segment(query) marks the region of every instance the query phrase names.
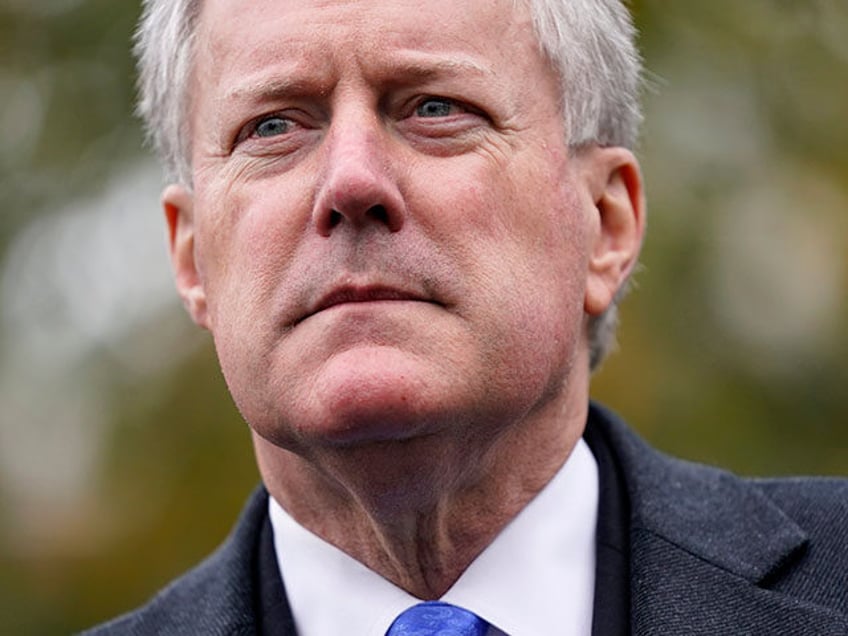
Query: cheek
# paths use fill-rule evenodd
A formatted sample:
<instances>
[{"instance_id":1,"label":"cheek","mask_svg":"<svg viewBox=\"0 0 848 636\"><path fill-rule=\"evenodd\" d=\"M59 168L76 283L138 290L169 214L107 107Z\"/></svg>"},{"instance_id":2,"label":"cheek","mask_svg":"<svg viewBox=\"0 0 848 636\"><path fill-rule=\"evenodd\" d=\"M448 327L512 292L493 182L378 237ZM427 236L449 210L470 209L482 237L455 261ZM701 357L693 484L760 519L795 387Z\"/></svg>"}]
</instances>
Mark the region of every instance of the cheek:
<instances>
[{"instance_id":1,"label":"cheek","mask_svg":"<svg viewBox=\"0 0 848 636\"><path fill-rule=\"evenodd\" d=\"M576 189L561 172L553 172L550 164L541 164L533 171L531 161L525 167L482 166L472 170L455 170L442 181L428 180L441 185L440 189L429 188L422 209L440 210L431 230L439 235L435 242L450 252L464 294L457 308L469 321L479 339L487 364L510 372L495 378L522 384L545 382L553 376L553 384L560 381L572 359L580 335L588 259L587 238L588 230L586 209Z\"/></svg>"},{"instance_id":2,"label":"cheek","mask_svg":"<svg viewBox=\"0 0 848 636\"><path fill-rule=\"evenodd\" d=\"M257 311L272 302L275 291L285 278L287 266L291 263L297 248L297 238L302 232L304 202L298 200L298 195L278 188L273 191L261 182L224 189L209 188L201 204L205 222L200 225L196 239L199 259L202 264L202 275L212 320L218 323L249 319L254 322L270 315L268 311Z\"/></svg>"},{"instance_id":3,"label":"cheek","mask_svg":"<svg viewBox=\"0 0 848 636\"><path fill-rule=\"evenodd\" d=\"M469 162L420 181L419 199L413 209L425 210L421 220L436 245L448 247L465 274L472 273L478 284L500 288L525 298L534 297L534 289L545 295L558 291L566 296L581 292L586 283L589 224L588 208L571 179L564 160L534 161L521 158L506 165ZM509 303L513 297L502 299Z\"/></svg>"},{"instance_id":4,"label":"cheek","mask_svg":"<svg viewBox=\"0 0 848 636\"><path fill-rule=\"evenodd\" d=\"M207 188L199 209L203 211L205 221L199 225L196 240L197 256L202 263L202 281L206 292L211 331L224 378L244 417L249 421L258 421L264 416L267 398L264 381L275 339L278 335L275 306L278 291L293 257L296 243L294 233L296 214L281 203L290 199L283 194L276 195L265 188L234 186L228 189Z\"/></svg>"}]
</instances>

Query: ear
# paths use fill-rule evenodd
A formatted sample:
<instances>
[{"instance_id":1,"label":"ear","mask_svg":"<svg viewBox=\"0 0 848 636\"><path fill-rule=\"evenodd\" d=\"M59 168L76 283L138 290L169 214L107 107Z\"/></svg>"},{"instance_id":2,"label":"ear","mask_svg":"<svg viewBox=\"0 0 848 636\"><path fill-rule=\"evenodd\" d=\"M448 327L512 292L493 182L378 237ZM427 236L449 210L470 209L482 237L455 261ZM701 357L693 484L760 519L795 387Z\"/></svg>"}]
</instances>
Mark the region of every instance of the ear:
<instances>
[{"instance_id":1,"label":"ear","mask_svg":"<svg viewBox=\"0 0 848 636\"><path fill-rule=\"evenodd\" d=\"M176 287L186 309L195 323L204 328L209 328L205 291L196 261L193 198L193 194L183 185L169 185L162 194L162 202L168 227L169 247Z\"/></svg>"},{"instance_id":2,"label":"ear","mask_svg":"<svg viewBox=\"0 0 848 636\"><path fill-rule=\"evenodd\" d=\"M592 239L584 308L587 314L594 316L602 314L609 306L630 275L637 262L645 230L645 204L641 174L637 160L629 150L618 147L592 147L580 151L584 177L589 187L598 221Z\"/></svg>"}]
</instances>

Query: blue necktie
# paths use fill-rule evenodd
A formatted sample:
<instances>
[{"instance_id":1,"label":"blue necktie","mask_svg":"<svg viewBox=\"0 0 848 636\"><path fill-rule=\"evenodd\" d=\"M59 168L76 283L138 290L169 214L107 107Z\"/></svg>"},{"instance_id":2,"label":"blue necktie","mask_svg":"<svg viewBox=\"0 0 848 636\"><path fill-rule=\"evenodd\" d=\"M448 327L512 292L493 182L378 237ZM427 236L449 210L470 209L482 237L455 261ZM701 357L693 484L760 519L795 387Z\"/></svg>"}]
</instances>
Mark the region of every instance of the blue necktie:
<instances>
[{"instance_id":1,"label":"blue necktie","mask_svg":"<svg viewBox=\"0 0 848 636\"><path fill-rule=\"evenodd\" d=\"M398 616L389 629L385 636L485 636L488 626L486 622L468 610L442 602L430 601L413 606Z\"/></svg>"}]
</instances>

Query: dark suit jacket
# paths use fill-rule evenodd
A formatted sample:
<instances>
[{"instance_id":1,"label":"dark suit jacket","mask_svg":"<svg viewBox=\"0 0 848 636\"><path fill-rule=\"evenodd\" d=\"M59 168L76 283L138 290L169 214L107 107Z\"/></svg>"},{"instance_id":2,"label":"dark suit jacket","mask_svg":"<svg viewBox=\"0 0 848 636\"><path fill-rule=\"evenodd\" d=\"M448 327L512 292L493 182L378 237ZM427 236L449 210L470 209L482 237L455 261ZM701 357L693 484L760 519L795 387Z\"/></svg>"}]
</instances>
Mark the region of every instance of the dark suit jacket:
<instances>
[{"instance_id":1,"label":"dark suit jacket","mask_svg":"<svg viewBox=\"0 0 848 636\"><path fill-rule=\"evenodd\" d=\"M630 624L633 635L774 635L848 636L848 479L742 479L721 470L677 460L655 451L630 431L616 416L593 404L587 426L603 438L616 463L627 492L629 511ZM281 582L266 584L279 579L273 558L259 558L261 544L269 545L266 492L260 488L251 498L231 536L210 558L163 590L144 607L93 630L90 634L175 634L238 635L269 633L292 636L296 634Z\"/></svg>"}]
</instances>

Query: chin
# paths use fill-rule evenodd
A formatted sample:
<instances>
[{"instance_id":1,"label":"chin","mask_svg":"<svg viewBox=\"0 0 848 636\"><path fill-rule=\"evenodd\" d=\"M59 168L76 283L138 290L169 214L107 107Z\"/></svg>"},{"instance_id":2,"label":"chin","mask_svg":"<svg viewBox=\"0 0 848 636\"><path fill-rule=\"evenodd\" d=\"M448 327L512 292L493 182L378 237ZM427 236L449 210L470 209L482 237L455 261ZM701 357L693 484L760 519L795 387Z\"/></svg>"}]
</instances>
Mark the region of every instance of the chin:
<instances>
[{"instance_id":1,"label":"chin","mask_svg":"<svg viewBox=\"0 0 848 636\"><path fill-rule=\"evenodd\" d=\"M304 419L318 424L316 428L302 433L322 435L328 443L353 444L407 439L432 432L433 423L442 419L445 399L443 381L446 371L417 356L389 347L362 347L335 355L324 364L314 383L311 402L320 417Z\"/></svg>"}]
</instances>

